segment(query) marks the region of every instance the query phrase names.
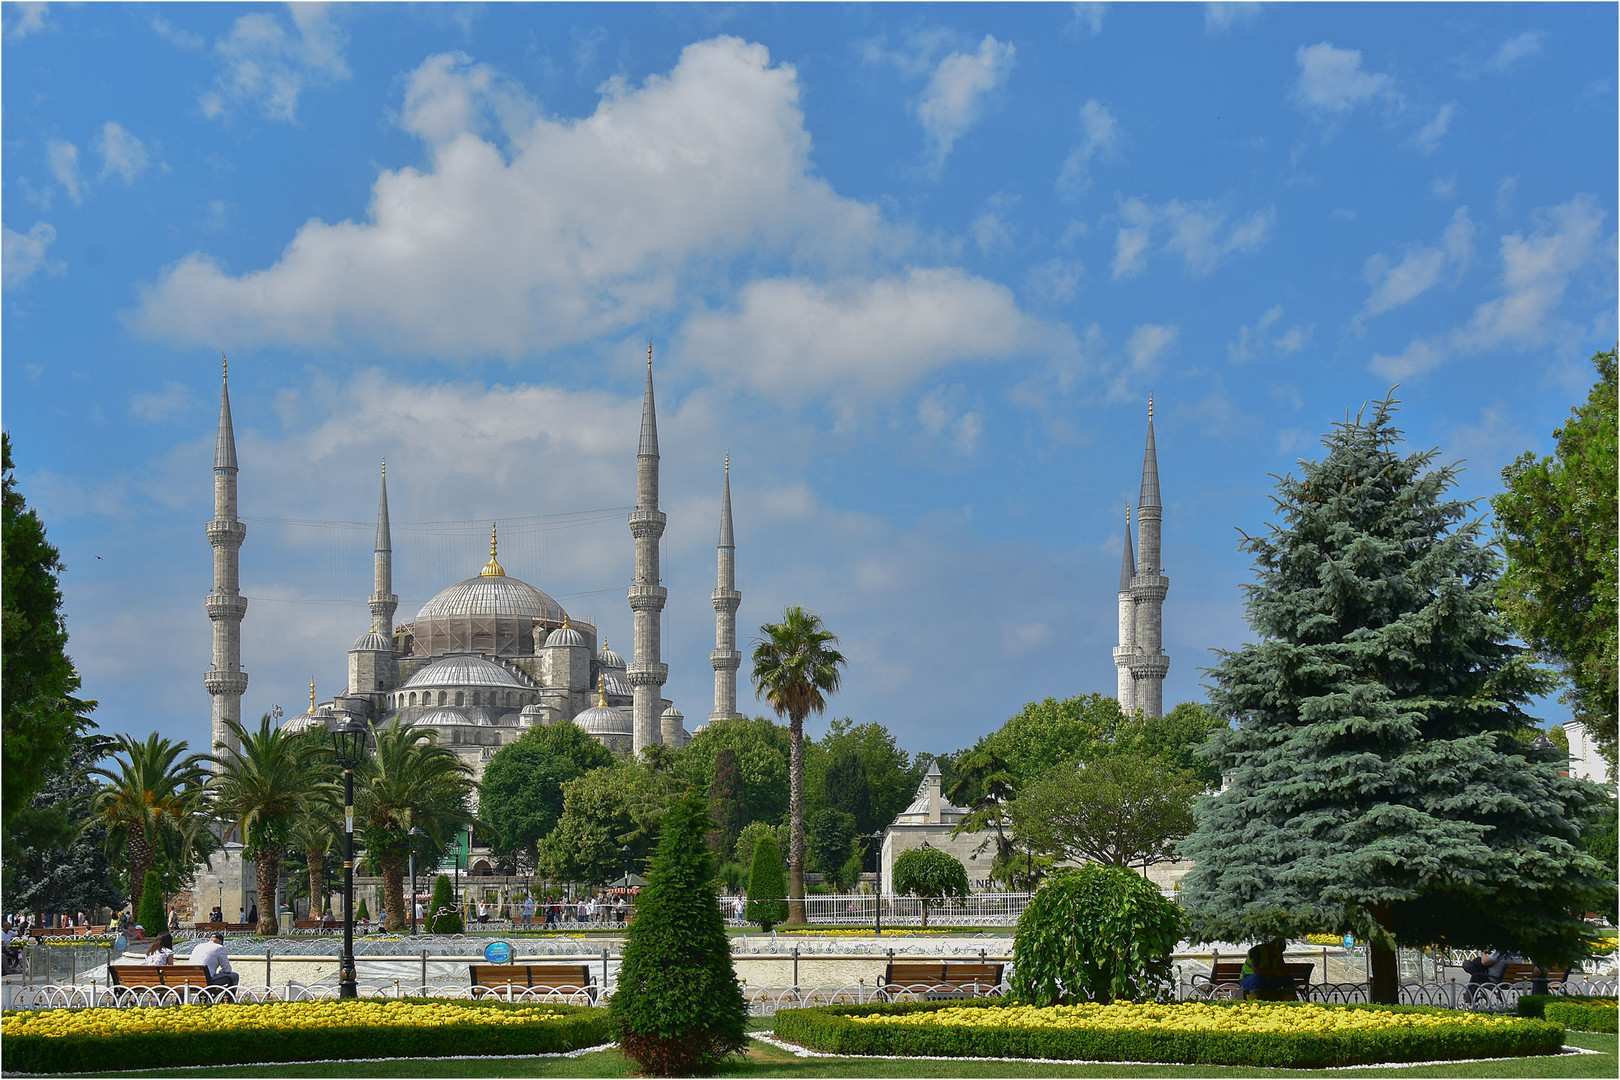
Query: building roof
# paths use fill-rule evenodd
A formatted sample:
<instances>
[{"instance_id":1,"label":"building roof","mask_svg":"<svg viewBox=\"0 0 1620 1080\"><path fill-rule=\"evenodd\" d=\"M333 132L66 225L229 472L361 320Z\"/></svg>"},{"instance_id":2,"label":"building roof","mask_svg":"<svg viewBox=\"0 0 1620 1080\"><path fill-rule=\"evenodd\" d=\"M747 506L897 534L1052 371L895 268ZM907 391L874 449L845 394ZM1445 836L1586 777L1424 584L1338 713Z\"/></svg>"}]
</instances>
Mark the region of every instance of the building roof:
<instances>
[{"instance_id":1,"label":"building roof","mask_svg":"<svg viewBox=\"0 0 1620 1080\"><path fill-rule=\"evenodd\" d=\"M628 738L632 736L633 726L631 716L622 710L608 705L598 705L577 714L572 721L590 736L610 736Z\"/></svg>"},{"instance_id":2,"label":"building roof","mask_svg":"<svg viewBox=\"0 0 1620 1080\"><path fill-rule=\"evenodd\" d=\"M393 647L389 639L377 632L371 631L358 638L352 647L351 652L365 651L392 652Z\"/></svg>"},{"instance_id":3,"label":"building roof","mask_svg":"<svg viewBox=\"0 0 1620 1080\"><path fill-rule=\"evenodd\" d=\"M477 656L455 655L437 660L419 670L406 681L403 688L442 687L492 687L522 689L532 689L527 680L504 665Z\"/></svg>"},{"instance_id":4,"label":"building roof","mask_svg":"<svg viewBox=\"0 0 1620 1080\"><path fill-rule=\"evenodd\" d=\"M551 631L544 641L545 647L586 647L586 641L581 634L570 626L565 625Z\"/></svg>"},{"instance_id":5,"label":"building roof","mask_svg":"<svg viewBox=\"0 0 1620 1080\"><path fill-rule=\"evenodd\" d=\"M599 667L623 671L626 670L626 664L623 658L609 647L605 639L603 645L597 654Z\"/></svg>"},{"instance_id":6,"label":"building roof","mask_svg":"<svg viewBox=\"0 0 1620 1080\"><path fill-rule=\"evenodd\" d=\"M509 575L493 576L480 575L461 581L443 590L423 605L416 617L418 621L475 616L509 616L561 622L567 616L558 602L538 588Z\"/></svg>"}]
</instances>

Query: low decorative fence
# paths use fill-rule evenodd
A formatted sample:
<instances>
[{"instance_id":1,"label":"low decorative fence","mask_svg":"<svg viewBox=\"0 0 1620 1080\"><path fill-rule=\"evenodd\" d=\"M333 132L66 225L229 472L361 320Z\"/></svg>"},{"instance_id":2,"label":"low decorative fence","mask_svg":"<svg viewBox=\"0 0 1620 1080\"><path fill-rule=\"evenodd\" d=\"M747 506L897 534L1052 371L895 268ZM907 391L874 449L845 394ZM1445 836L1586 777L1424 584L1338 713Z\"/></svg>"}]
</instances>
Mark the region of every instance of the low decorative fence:
<instances>
[{"instance_id":1,"label":"low decorative fence","mask_svg":"<svg viewBox=\"0 0 1620 1080\"><path fill-rule=\"evenodd\" d=\"M883 894L824 894L805 896L806 920L813 925L852 926L919 927L923 925L924 902L918 897ZM927 923L936 926L1014 926L1029 902L1031 894L1026 892L986 892L932 902L927 909ZM736 925L747 925L734 915L729 921Z\"/></svg>"}]
</instances>

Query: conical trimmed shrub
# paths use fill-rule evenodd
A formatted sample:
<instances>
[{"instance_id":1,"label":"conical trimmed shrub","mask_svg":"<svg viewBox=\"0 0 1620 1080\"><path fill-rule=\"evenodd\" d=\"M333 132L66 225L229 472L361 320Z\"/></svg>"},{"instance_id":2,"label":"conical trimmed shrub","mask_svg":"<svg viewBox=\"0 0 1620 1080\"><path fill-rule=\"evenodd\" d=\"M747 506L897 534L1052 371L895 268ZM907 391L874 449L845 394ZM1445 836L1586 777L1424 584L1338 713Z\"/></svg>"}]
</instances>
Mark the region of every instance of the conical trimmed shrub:
<instances>
[{"instance_id":1,"label":"conical trimmed shrub","mask_svg":"<svg viewBox=\"0 0 1620 1080\"><path fill-rule=\"evenodd\" d=\"M747 893L748 899L745 909L745 917L767 932L787 918L788 910L780 851L774 836L766 834L760 837L755 845Z\"/></svg>"},{"instance_id":2,"label":"conical trimmed shrub","mask_svg":"<svg viewBox=\"0 0 1620 1080\"><path fill-rule=\"evenodd\" d=\"M722 1058L742 1053L746 1045L746 1004L732 965L728 940L713 888L717 865L704 837L713 828L704 797L694 791L674 802L668 813L628 930L619 983L608 1007L623 1053L638 1065L642 1075L685 1076L711 1074Z\"/></svg>"},{"instance_id":3,"label":"conical trimmed shrub","mask_svg":"<svg viewBox=\"0 0 1620 1080\"><path fill-rule=\"evenodd\" d=\"M167 923L161 879L157 870L148 870L144 878L140 907L135 921L143 928L145 938L154 938L167 930Z\"/></svg>"},{"instance_id":4,"label":"conical trimmed shrub","mask_svg":"<svg viewBox=\"0 0 1620 1080\"><path fill-rule=\"evenodd\" d=\"M456 904L450 879L447 875L441 874L436 877L431 901L427 910L427 924L428 932L436 934L458 934L464 932L464 923Z\"/></svg>"}]
</instances>

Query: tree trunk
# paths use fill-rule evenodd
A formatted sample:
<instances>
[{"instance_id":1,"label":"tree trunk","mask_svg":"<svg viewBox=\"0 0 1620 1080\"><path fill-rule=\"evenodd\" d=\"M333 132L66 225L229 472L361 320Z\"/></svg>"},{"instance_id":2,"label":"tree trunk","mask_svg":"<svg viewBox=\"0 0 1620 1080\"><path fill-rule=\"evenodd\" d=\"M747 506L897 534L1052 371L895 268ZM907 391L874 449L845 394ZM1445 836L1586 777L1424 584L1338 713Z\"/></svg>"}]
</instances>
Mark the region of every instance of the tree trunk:
<instances>
[{"instance_id":1,"label":"tree trunk","mask_svg":"<svg viewBox=\"0 0 1620 1080\"><path fill-rule=\"evenodd\" d=\"M929 898L925 896L921 898L921 907L922 917L921 928L926 931L928 924L928 916Z\"/></svg>"},{"instance_id":2,"label":"tree trunk","mask_svg":"<svg viewBox=\"0 0 1620 1080\"><path fill-rule=\"evenodd\" d=\"M1399 974L1396 954L1391 934L1387 939L1392 944L1384 944L1373 938L1368 944L1370 976L1369 1001L1374 1004L1399 1005ZM1374 905L1368 910L1387 933L1391 916L1387 905Z\"/></svg>"},{"instance_id":3,"label":"tree trunk","mask_svg":"<svg viewBox=\"0 0 1620 1080\"><path fill-rule=\"evenodd\" d=\"M790 717L790 869L787 925L801 925L807 922L805 914L804 868L805 856L803 774L803 717Z\"/></svg>"},{"instance_id":4,"label":"tree trunk","mask_svg":"<svg viewBox=\"0 0 1620 1080\"><path fill-rule=\"evenodd\" d=\"M386 915L385 928L391 932L402 932L406 928L405 905L403 890L407 859L405 855L389 854L380 859L383 879L383 898Z\"/></svg>"},{"instance_id":5,"label":"tree trunk","mask_svg":"<svg viewBox=\"0 0 1620 1080\"><path fill-rule=\"evenodd\" d=\"M326 909L326 893L324 879L324 863L325 851L309 847L305 852L308 864L311 905L309 917L317 920Z\"/></svg>"},{"instance_id":6,"label":"tree trunk","mask_svg":"<svg viewBox=\"0 0 1620 1080\"><path fill-rule=\"evenodd\" d=\"M138 918L144 887L144 879L154 862L153 852L144 835L131 833L128 841L130 873L130 908L132 920Z\"/></svg>"},{"instance_id":7,"label":"tree trunk","mask_svg":"<svg viewBox=\"0 0 1620 1080\"><path fill-rule=\"evenodd\" d=\"M279 930L275 900L279 873L279 849L271 845L264 845L259 851L255 859L258 882L258 916L257 933L262 936L276 936Z\"/></svg>"}]
</instances>

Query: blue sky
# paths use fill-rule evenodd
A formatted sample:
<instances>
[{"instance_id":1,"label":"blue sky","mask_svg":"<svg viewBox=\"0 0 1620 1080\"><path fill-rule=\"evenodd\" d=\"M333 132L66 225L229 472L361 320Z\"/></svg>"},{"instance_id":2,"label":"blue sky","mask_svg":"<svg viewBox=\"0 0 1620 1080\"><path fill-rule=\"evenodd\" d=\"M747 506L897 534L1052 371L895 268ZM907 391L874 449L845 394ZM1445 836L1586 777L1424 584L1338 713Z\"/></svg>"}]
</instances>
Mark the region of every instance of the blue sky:
<instances>
[{"instance_id":1,"label":"blue sky","mask_svg":"<svg viewBox=\"0 0 1620 1080\"><path fill-rule=\"evenodd\" d=\"M62 550L71 648L103 727L206 740L211 457L221 350L228 352L240 456L248 716L341 689L348 645L366 629L378 461L388 458L401 618L485 561L489 520L503 521L502 562L628 647L634 457L645 342L655 341L664 476L667 693L695 725L711 709L715 530L723 455L732 454L743 628L799 603L823 615L851 660L831 713L886 722L912 751L966 746L1033 698L1113 689L1114 600L1127 499L1136 499L1148 395L1154 395L1165 510L1167 703L1201 697L1200 668L1246 639L1237 530L1264 528L1272 485L1332 422L1396 385L1411 443L1466 462L1461 493L1487 497L1519 451L1539 450L1593 379L1588 356L1616 341L1616 8L1612 5L477 6L3 5L3 412L24 490Z\"/></svg>"}]
</instances>

